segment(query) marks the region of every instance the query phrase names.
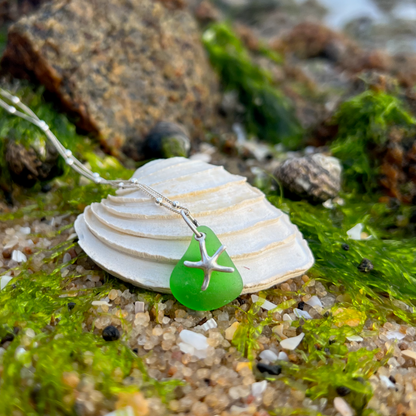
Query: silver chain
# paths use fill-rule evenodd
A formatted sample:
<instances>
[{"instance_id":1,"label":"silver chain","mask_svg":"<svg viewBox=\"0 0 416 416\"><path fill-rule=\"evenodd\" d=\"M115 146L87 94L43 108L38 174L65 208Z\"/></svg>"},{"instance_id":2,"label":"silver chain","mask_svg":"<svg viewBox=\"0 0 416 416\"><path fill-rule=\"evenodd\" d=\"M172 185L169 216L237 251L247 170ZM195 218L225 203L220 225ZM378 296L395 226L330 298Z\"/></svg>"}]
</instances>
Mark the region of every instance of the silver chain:
<instances>
[{"instance_id":1,"label":"silver chain","mask_svg":"<svg viewBox=\"0 0 416 416\"><path fill-rule=\"evenodd\" d=\"M182 216L186 223L197 237L199 238L203 235L196 229L199 225L195 218L191 214L188 208L180 205L177 201L173 201L158 192L149 186L139 183L138 179L134 178L127 180L108 180L102 177L97 173L90 170L75 157L70 150L64 147L52 132L46 122L39 119L33 111L21 102L19 98L0 88L0 95L4 100L0 99L0 106L9 113L13 115L21 118L31 123L41 129L68 165L82 176L99 184L109 185L118 189L138 189L154 200L155 204L166 208Z\"/></svg>"}]
</instances>

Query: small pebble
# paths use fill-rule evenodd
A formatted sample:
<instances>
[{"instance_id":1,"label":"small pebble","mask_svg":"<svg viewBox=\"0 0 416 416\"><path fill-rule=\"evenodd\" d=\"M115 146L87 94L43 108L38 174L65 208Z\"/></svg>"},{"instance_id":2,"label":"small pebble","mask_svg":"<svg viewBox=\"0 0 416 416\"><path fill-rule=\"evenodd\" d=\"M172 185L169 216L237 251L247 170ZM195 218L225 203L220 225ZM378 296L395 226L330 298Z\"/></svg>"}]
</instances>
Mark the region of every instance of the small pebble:
<instances>
[{"instance_id":1,"label":"small pebble","mask_svg":"<svg viewBox=\"0 0 416 416\"><path fill-rule=\"evenodd\" d=\"M276 308L278 306L264 299L263 303L261 304L261 308L265 309L266 310L271 310ZM259 298L259 296L255 295L251 295L251 296L253 303L255 303L261 299L261 300L264 298Z\"/></svg>"},{"instance_id":2,"label":"small pebble","mask_svg":"<svg viewBox=\"0 0 416 416\"><path fill-rule=\"evenodd\" d=\"M350 407L346 401L342 398L340 397L336 397L334 400L334 406L337 411L343 416L353 416L353 413Z\"/></svg>"},{"instance_id":3,"label":"small pebble","mask_svg":"<svg viewBox=\"0 0 416 416\"><path fill-rule=\"evenodd\" d=\"M205 331L209 331L207 330L212 329L217 328L217 322L212 318L211 318L202 325L201 324L201 328Z\"/></svg>"},{"instance_id":4,"label":"small pebble","mask_svg":"<svg viewBox=\"0 0 416 416\"><path fill-rule=\"evenodd\" d=\"M19 250L13 250L11 258L18 263L26 262L27 261L27 257Z\"/></svg>"},{"instance_id":5,"label":"small pebble","mask_svg":"<svg viewBox=\"0 0 416 416\"><path fill-rule=\"evenodd\" d=\"M365 258L363 258L360 264L357 266L359 271L362 272L367 273L373 270L374 268L374 267L370 260Z\"/></svg>"},{"instance_id":6,"label":"small pebble","mask_svg":"<svg viewBox=\"0 0 416 416\"><path fill-rule=\"evenodd\" d=\"M278 357L273 351L269 350L263 350L259 355L260 358L267 361L272 362L276 361L278 358Z\"/></svg>"},{"instance_id":7,"label":"small pebble","mask_svg":"<svg viewBox=\"0 0 416 416\"><path fill-rule=\"evenodd\" d=\"M344 243L343 245L342 243L342 249L346 251L349 251L350 247L349 245Z\"/></svg>"},{"instance_id":8,"label":"small pebble","mask_svg":"<svg viewBox=\"0 0 416 416\"><path fill-rule=\"evenodd\" d=\"M279 375L281 372L282 371L282 367L279 365L270 365L262 363L258 363L257 365L257 369L262 373L267 373L273 375Z\"/></svg>"},{"instance_id":9,"label":"small pebble","mask_svg":"<svg viewBox=\"0 0 416 416\"><path fill-rule=\"evenodd\" d=\"M323 305L321 301L318 296L314 295L307 301L306 300L306 304L312 307L323 307Z\"/></svg>"},{"instance_id":10,"label":"small pebble","mask_svg":"<svg viewBox=\"0 0 416 416\"><path fill-rule=\"evenodd\" d=\"M351 393L351 390L349 388L342 386L340 386L336 388L337 394L343 397L346 396Z\"/></svg>"},{"instance_id":11,"label":"small pebble","mask_svg":"<svg viewBox=\"0 0 416 416\"><path fill-rule=\"evenodd\" d=\"M3 290L7 285L13 278L12 276L6 275L2 275L4 276L0 276L0 290Z\"/></svg>"},{"instance_id":12,"label":"small pebble","mask_svg":"<svg viewBox=\"0 0 416 416\"><path fill-rule=\"evenodd\" d=\"M258 397L262 395L262 393L266 390L267 386L267 381L265 380L258 382L252 384L252 394L254 397Z\"/></svg>"},{"instance_id":13,"label":"small pebble","mask_svg":"<svg viewBox=\"0 0 416 416\"><path fill-rule=\"evenodd\" d=\"M297 309L301 310L303 311L305 304L305 302L301 301L298 303Z\"/></svg>"},{"instance_id":14,"label":"small pebble","mask_svg":"<svg viewBox=\"0 0 416 416\"><path fill-rule=\"evenodd\" d=\"M71 310L76 306L76 303L74 302L69 302L67 305L68 309Z\"/></svg>"},{"instance_id":15,"label":"small pebble","mask_svg":"<svg viewBox=\"0 0 416 416\"><path fill-rule=\"evenodd\" d=\"M115 327L111 325L103 329L102 334L103 339L106 341L115 341L119 339L120 338L120 334L118 329Z\"/></svg>"},{"instance_id":16,"label":"small pebble","mask_svg":"<svg viewBox=\"0 0 416 416\"><path fill-rule=\"evenodd\" d=\"M379 377L384 386L391 389L395 389L396 388L395 383L392 382L387 376L381 375Z\"/></svg>"}]
</instances>

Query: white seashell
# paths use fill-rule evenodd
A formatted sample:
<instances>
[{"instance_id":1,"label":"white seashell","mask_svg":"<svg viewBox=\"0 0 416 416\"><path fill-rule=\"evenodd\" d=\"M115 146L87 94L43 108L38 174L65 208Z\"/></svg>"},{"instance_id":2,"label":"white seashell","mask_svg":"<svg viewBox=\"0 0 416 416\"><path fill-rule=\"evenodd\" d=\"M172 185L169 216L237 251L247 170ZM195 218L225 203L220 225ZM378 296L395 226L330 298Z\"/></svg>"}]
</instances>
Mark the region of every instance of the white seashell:
<instances>
[{"instance_id":1,"label":"white seashell","mask_svg":"<svg viewBox=\"0 0 416 416\"><path fill-rule=\"evenodd\" d=\"M296 226L291 223L287 215L269 203L262 192L247 183L246 178L228 173L222 166L214 166L201 161L177 157L152 161L137 170L133 177L189 209L200 224L210 227L225 246L242 277L244 285L243 293L254 293L303 274L311 267L314 261L312 253ZM191 231L179 215L158 206L146 195L139 190L118 190L116 196L110 195L99 203L92 204L76 219L75 226L81 248L97 263L111 274L135 285L166 293L170 292L169 281L172 270L188 248L192 235Z\"/></svg>"}]
</instances>

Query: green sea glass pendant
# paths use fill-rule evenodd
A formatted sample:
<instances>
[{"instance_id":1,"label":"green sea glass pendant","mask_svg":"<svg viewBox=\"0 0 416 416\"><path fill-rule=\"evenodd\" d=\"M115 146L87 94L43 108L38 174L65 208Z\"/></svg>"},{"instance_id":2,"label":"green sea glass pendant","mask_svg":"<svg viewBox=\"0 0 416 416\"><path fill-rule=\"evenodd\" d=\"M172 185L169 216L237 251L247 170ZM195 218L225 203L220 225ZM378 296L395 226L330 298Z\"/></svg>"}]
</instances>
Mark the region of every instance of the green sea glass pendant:
<instances>
[{"instance_id":1,"label":"green sea glass pendant","mask_svg":"<svg viewBox=\"0 0 416 416\"><path fill-rule=\"evenodd\" d=\"M204 311L213 310L221 307L229 303L239 296L243 288L243 284L241 276L230 257L226 251L222 251L216 259L215 255L222 245L218 238L212 230L205 226L200 226L196 229L205 235L205 238L201 249L200 241L193 237L189 246L184 255L174 268L170 278L170 288L175 298L182 304L190 309ZM210 259L212 267L212 258L216 261L214 270L211 266L211 273L208 273ZM201 251L205 248L208 256L204 262L204 256ZM231 268L235 269L231 273ZM203 289L207 284L207 289Z\"/></svg>"}]
</instances>

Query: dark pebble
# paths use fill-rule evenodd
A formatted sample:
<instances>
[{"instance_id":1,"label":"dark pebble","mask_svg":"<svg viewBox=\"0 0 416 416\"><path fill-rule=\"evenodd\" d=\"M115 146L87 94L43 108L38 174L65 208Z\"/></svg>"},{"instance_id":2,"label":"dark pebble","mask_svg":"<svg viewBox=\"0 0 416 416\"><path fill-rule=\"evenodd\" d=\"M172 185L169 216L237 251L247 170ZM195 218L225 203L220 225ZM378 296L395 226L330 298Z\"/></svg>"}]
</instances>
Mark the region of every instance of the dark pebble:
<instances>
[{"instance_id":1,"label":"dark pebble","mask_svg":"<svg viewBox=\"0 0 416 416\"><path fill-rule=\"evenodd\" d=\"M349 245L344 243L343 245L342 243L342 249L346 250L344 251L349 251L350 248Z\"/></svg>"},{"instance_id":2,"label":"dark pebble","mask_svg":"<svg viewBox=\"0 0 416 416\"><path fill-rule=\"evenodd\" d=\"M76 303L72 302L69 302L67 305L68 309L71 310L76 306Z\"/></svg>"},{"instance_id":3,"label":"dark pebble","mask_svg":"<svg viewBox=\"0 0 416 416\"><path fill-rule=\"evenodd\" d=\"M208 387L210 385L211 381L209 378L205 378L204 381L207 385Z\"/></svg>"},{"instance_id":4,"label":"dark pebble","mask_svg":"<svg viewBox=\"0 0 416 416\"><path fill-rule=\"evenodd\" d=\"M281 373L282 369L282 367L278 365L269 365L262 363L258 363L257 365L257 369L262 373L267 373L273 375L278 375Z\"/></svg>"},{"instance_id":5,"label":"dark pebble","mask_svg":"<svg viewBox=\"0 0 416 416\"><path fill-rule=\"evenodd\" d=\"M138 348L135 348L131 350L134 352L137 356L138 352Z\"/></svg>"},{"instance_id":6,"label":"dark pebble","mask_svg":"<svg viewBox=\"0 0 416 416\"><path fill-rule=\"evenodd\" d=\"M361 272L365 272L365 273L369 272L374 269L374 267L370 260L365 258L364 257L358 267L358 270Z\"/></svg>"},{"instance_id":7,"label":"dark pebble","mask_svg":"<svg viewBox=\"0 0 416 416\"><path fill-rule=\"evenodd\" d=\"M296 328L296 335L300 335L303 331L303 330L302 326L300 326Z\"/></svg>"},{"instance_id":8,"label":"dark pebble","mask_svg":"<svg viewBox=\"0 0 416 416\"><path fill-rule=\"evenodd\" d=\"M330 351L328 347L327 346L324 350L325 353L329 355L330 355L331 352Z\"/></svg>"},{"instance_id":9,"label":"dark pebble","mask_svg":"<svg viewBox=\"0 0 416 416\"><path fill-rule=\"evenodd\" d=\"M297 308L301 310L304 310L305 302L301 301L300 303L299 301Z\"/></svg>"},{"instance_id":10,"label":"dark pebble","mask_svg":"<svg viewBox=\"0 0 416 416\"><path fill-rule=\"evenodd\" d=\"M115 327L110 325L103 329L102 334L103 339L106 341L115 341L119 339L120 337L120 335L119 330Z\"/></svg>"},{"instance_id":11,"label":"dark pebble","mask_svg":"<svg viewBox=\"0 0 416 416\"><path fill-rule=\"evenodd\" d=\"M46 193L50 192L52 188L51 184L47 183L48 184L44 184L41 188L41 192Z\"/></svg>"},{"instance_id":12,"label":"dark pebble","mask_svg":"<svg viewBox=\"0 0 416 416\"><path fill-rule=\"evenodd\" d=\"M4 344L4 343L13 341L14 339L14 335L10 333L7 334L1 339L0 344Z\"/></svg>"},{"instance_id":13,"label":"dark pebble","mask_svg":"<svg viewBox=\"0 0 416 416\"><path fill-rule=\"evenodd\" d=\"M4 259L10 259L12 255L12 249L5 249L2 251L2 255Z\"/></svg>"},{"instance_id":14,"label":"dark pebble","mask_svg":"<svg viewBox=\"0 0 416 416\"><path fill-rule=\"evenodd\" d=\"M329 341L329 345L331 345L335 343L337 341L333 339L332 339L330 340Z\"/></svg>"},{"instance_id":15,"label":"dark pebble","mask_svg":"<svg viewBox=\"0 0 416 416\"><path fill-rule=\"evenodd\" d=\"M354 380L359 382L363 384L365 383L365 379L362 377L357 377L352 380Z\"/></svg>"},{"instance_id":16,"label":"dark pebble","mask_svg":"<svg viewBox=\"0 0 416 416\"><path fill-rule=\"evenodd\" d=\"M322 315L326 318L330 316L330 314L328 310L327 312L324 313L326 314Z\"/></svg>"},{"instance_id":17,"label":"dark pebble","mask_svg":"<svg viewBox=\"0 0 416 416\"><path fill-rule=\"evenodd\" d=\"M338 387L337 386L336 390L339 396L343 397L346 396L351 393L351 390L349 388L342 386Z\"/></svg>"},{"instance_id":18,"label":"dark pebble","mask_svg":"<svg viewBox=\"0 0 416 416\"><path fill-rule=\"evenodd\" d=\"M396 378L395 380L394 376L390 375L389 378L389 379L392 383L396 384Z\"/></svg>"}]
</instances>

